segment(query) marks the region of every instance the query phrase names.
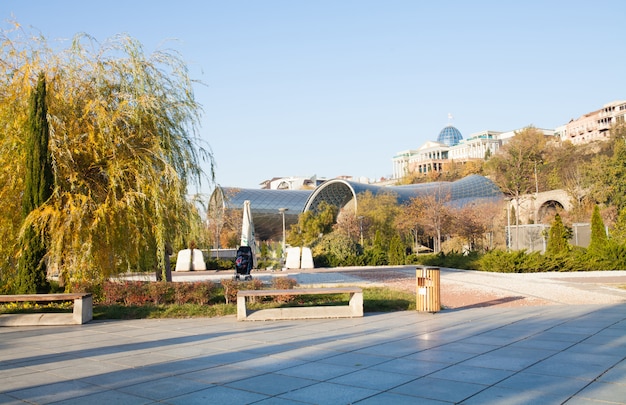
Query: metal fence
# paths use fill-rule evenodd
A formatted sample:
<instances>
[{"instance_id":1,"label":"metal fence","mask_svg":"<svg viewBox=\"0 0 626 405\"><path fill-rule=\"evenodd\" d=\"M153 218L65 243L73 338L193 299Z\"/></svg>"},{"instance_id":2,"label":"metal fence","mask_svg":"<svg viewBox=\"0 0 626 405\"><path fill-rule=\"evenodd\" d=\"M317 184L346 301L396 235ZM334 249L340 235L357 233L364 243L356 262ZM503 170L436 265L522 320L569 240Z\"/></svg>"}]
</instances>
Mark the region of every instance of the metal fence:
<instances>
[{"instance_id":1,"label":"metal fence","mask_svg":"<svg viewBox=\"0 0 626 405\"><path fill-rule=\"evenodd\" d=\"M508 250L525 250L529 252L537 251L545 254L550 226L541 224L531 224L529 225L513 225L505 227L507 246ZM588 247L590 240L591 228L589 223L574 223L571 228L572 234L569 242L574 246Z\"/></svg>"}]
</instances>

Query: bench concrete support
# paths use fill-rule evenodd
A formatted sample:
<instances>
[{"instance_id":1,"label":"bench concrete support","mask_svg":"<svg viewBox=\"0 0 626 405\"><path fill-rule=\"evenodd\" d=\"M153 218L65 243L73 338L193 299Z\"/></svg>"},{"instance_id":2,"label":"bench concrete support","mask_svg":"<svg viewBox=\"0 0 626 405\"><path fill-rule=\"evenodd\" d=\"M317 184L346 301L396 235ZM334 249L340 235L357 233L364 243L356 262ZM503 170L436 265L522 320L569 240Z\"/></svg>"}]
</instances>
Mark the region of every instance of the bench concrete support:
<instances>
[{"instance_id":1,"label":"bench concrete support","mask_svg":"<svg viewBox=\"0 0 626 405\"><path fill-rule=\"evenodd\" d=\"M73 301L73 313L40 313L18 314L0 314L0 326L44 326L67 325L75 325L87 323L93 319L93 299L91 294L87 293L82 293L78 294L36 294L14 295L0 295L0 303L23 302L56 302Z\"/></svg>"},{"instance_id":2,"label":"bench concrete support","mask_svg":"<svg viewBox=\"0 0 626 405\"><path fill-rule=\"evenodd\" d=\"M344 288L317 288L273 290L249 290L239 291L237 295L237 320L275 320L308 319L339 318L363 317L363 295L362 288L346 287ZM337 294L344 294L346 293L350 294L350 299L348 305L332 306L296 307L274 308L258 310L252 312L247 309L246 302L246 297L302 295Z\"/></svg>"}]
</instances>

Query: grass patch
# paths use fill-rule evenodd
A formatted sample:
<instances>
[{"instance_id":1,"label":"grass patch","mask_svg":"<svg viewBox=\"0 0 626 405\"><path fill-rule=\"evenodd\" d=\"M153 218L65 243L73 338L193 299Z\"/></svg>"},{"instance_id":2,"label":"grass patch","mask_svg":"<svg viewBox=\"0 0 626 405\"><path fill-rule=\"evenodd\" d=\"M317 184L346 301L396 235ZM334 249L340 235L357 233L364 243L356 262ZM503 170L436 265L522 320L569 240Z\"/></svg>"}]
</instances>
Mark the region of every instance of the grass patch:
<instances>
[{"instance_id":1,"label":"grass patch","mask_svg":"<svg viewBox=\"0 0 626 405\"><path fill-rule=\"evenodd\" d=\"M368 288L364 289L364 312L388 312L412 310L416 310L416 295L405 291L400 291L384 287L380 287L378 288Z\"/></svg>"},{"instance_id":2,"label":"grass patch","mask_svg":"<svg viewBox=\"0 0 626 405\"><path fill-rule=\"evenodd\" d=\"M147 319L170 318L216 317L236 314L237 309L235 303L228 304L220 303L205 305L187 303L189 304L176 304L158 305L150 304L129 306L118 304L107 305L94 303L93 314L95 320L118 319ZM414 294L383 287L378 288L364 288L364 312L386 312L416 310L416 298ZM259 309L276 308L288 306L318 306L347 305L349 300L349 294L330 294L328 295L307 295L297 296L295 300L287 303L279 303L271 301L259 301L248 304L250 309ZM72 312L72 303L52 303L45 305L37 305L26 303L0 305L0 313Z\"/></svg>"},{"instance_id":3,"label":"grass patch","mask_svg":"<svg viewBox=\"0 0 626 405\"><path fill-rule=\"evenodd\" d=\"M94 306L94 319L100 320L111 319L148 319L171 318L215 317L236 314L236 304L216 304L210 305L188 304L170 304L168 305L147 305L135 306L113 305L98 305Z\"/></svg>"}]
</instances>

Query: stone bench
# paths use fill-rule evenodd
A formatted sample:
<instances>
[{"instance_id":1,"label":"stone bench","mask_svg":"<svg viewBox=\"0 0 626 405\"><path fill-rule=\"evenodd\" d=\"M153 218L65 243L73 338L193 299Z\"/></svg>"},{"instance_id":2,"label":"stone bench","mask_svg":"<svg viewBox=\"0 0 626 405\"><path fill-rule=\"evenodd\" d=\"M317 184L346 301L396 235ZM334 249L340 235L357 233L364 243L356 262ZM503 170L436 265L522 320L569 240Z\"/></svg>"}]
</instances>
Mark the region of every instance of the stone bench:
<instances>
[{"instance_id":1,"label":"stone bench","mask_svg":"<svg viewBox=\"0 0 626 405\"><path fill-rule=\"evenodd\" d=\"M12 295L0 295L0 303L34 302L38 303L47 302L60 302L73 301L73 313L47 313L7 314L0 314L0 326L31 326L42 325L46 326L57 325L70 325L83 324L93 319L93 301L91 293L64 293L60 294L34 294Z\"/></svg>"},{"instance_id":2,"label":"stone bench","mask_svg":"<svg viewBox=\"0 0 626 405\"><path fill-rule=\"evenodd\" d=\"M238 291L237 296L237 320L272 320L305 319L340 318L363 317L363 293L361 288L353 287L338 287L336 288L308 288L286 289L258 290L246 290ZM339 294L346 294L350 294L350 299L348 305L328 306L294 307L274 308L252 311L248 311L246 304L246 297L287 296L310 295Z\"/></svg>"}]
</instances>

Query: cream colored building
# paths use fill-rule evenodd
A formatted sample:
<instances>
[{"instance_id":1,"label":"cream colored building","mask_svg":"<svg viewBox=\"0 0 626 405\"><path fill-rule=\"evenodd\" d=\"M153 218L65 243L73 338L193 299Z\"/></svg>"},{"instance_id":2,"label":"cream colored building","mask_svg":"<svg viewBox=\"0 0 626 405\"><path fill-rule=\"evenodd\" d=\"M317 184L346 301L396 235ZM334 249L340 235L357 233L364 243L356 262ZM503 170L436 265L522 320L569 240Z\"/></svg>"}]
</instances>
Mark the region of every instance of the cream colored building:
<instances>
[{"instance_id":1,"label":"cream colored building","mask_svg":"<svg viewBox=\"0 0 626 405\"><path fill-rule=\"evenodd\" d=\"M555 130L555 134L559 137L561 141L570 141L574 144L583 144L596 141L609 140L609 131L611 127L616 124L625 122L626 110L626 101L616 101L605 105L600 109L586 114L564 125L559 127Z\"/></svg>"}]
</instances>

